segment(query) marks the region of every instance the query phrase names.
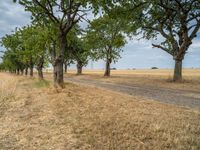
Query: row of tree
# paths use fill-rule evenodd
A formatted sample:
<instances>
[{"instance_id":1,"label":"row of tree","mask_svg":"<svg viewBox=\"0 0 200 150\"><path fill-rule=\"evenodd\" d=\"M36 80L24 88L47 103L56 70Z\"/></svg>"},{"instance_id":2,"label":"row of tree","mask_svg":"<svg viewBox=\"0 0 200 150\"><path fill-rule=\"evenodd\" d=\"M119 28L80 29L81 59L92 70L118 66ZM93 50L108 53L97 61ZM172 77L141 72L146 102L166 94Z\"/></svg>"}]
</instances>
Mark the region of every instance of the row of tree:
<instances>
[{"instance_id":1,"label":"row of tree","mask_svg":"<svg viewBox=\"0 0 200 150\"><path fill-rule=\"evenodd\" d=\"M120 56L121 51L126 42L126 37L131 37L137 35L142 35L141 38L152 39L160 38L157 43L151 45L165 51L171 55L175 61L174 76L174 81L178 81L182 79L182 61L191 44L193 39L197 36L200 26L200 1L198 0L142 0L129 0L123 1L109 0L105 1L101 0L50 0L19 0L18 2L25 7L25 10L31 12L32 16L32 25L20 29L16 29L15 33L6 36L2 39L2 43L6 49L0 69L8 70L11 72L26 74L29 67L31 77L33 73L34 66L38 71L39 78L43 78L42 68L50 62L53 67L54 80L55 86L63 87L64 83L63 78L63 68L67 69L67 66L71 63L76 62L78 75L82 73L82 67L87 64L89 58L94 60L103 59L106 61L105 77L110 75L110 64L117 61ZM86 21L88 26L85 30L79 26L79 21ZM90 20L86 19L86 15L92 12L96 17L96 19Z\"/></svg>"},{"instance_id":2,"label":"row of tree","mask_svg":"<svg viewBox=\"0 0 200 150\"><path fill-rule=\"evenodd\" d=\"M16 28L15 32L2 38L1 43L6 49L3 58L3 62L0 66L1 66L0 70L7 70L18 75L22 74L28 75L28 69L30 76L33 76L33 68L37 69L39 79L43 79L43 68L50 63L54 69L54 80L56 84L57 71L58 67L55 63L57 57L56 55L60 49L58 40L56 34L58 29L51 26L46 27L40 24L34 23L30 26L24 27L20 29ZM64 72L67 72L67 68L70 64L75 63L77 64L77 74L82 74L82 70L83 66L87 65L89 59L95 60L104 59L106 62L105 76L110 76L110 66L111 62L116 61L120 56L121 47L125 44L125 36L123 36L118 24L111 19L107 15L94 20L90 24L87 29L83 30L77 25L73 26L68 35L66 39L66 49L64 55L64 59L62 69L64 68Z\"/></svg>"}]
</instances>

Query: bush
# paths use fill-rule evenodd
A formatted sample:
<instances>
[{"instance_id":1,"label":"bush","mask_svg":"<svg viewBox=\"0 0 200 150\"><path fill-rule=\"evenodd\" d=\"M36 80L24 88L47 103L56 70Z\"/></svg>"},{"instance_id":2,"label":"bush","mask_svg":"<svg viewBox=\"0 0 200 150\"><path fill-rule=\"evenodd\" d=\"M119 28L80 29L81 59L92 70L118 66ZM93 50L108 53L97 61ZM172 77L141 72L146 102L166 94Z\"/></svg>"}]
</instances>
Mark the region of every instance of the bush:
<instances>
[{"instance_id":1,"label":"bush","mask_svg":"<svg viewBox=\"0 0 200 150\"><path fill-rule=\"evenodd\" d=\"M150 69L159 69L157 67L153 67Z\"/></svg>"}]
</instances>

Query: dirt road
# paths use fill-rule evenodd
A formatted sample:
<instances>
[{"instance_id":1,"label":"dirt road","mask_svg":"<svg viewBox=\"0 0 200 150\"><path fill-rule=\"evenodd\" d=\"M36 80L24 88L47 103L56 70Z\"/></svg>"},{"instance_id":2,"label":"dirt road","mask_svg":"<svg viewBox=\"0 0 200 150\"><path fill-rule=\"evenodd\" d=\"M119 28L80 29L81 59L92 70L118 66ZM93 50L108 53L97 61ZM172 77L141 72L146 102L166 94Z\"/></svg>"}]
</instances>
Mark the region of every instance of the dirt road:
<instances>
[{"instance_id":1,"label":"dirt road","mask_svg":"<svg viewBox=\"0 0 200 150\"><path fill-rule=\"evenodd\" d=\"M129 95L140 96L147 99L151 99L157 101L165 103L168 103L180 106L192 108L200 110L200 93L198 92L186 90L181 90L165 88L161 87L151 86L145 86L132 83L131 85L124 84L105 82L106 81L101 81L85 77L80 77L82 78L76 77L67 77L66 80L70 82L72 82L76 84L81 84L103 88L114 91L124 93Z\"/></svg>"}]
</instances>

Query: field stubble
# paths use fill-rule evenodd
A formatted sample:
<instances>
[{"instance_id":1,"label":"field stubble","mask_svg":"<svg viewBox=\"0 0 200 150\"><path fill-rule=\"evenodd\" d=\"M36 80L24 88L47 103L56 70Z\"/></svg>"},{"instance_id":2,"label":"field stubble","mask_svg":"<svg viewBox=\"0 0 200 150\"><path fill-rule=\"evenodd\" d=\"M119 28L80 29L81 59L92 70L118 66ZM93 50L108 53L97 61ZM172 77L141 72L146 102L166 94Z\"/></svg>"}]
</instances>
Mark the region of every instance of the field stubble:
<instances>
[{"instance_id":1,"label":"field stubble","mask_svg":"<svg viewBox=\"0 0 200 150\"><path fill-rule=\"evenodd\" d=\"M9 95L6 99L7 106L4 109L5 100L0 99L1 112L0 117L0 147L3 149L71 149L200 149L200 112L151 101L142 100L138 98L100 89L81 86L77 86L73 84L66 84L66 88L57 92L48 83L43 86L38 86L38 80L20 77L0 73L0 81L5 85L1 87L1 98L6 96L3 94ZM5 94L11 91L12 94Z\"/></svg>"},{"instance_id":2,"label":"field stubble","mask_svg":"<svg viewBox=\"0 0 200 150\"><path fill-rule=\"evenodd\" d=\"M200 69L183 69L183 81L181 82L176 83L172 82L173 70L171 69L157 69L153 70L147 69L140 69L136 70L112 70L111 73L111 77L107 78L103 76L103 70L85 70L84 73L85 76L82 77L87 77L88 75L88 78L103 81L112 83L116 83L130 85L136 85L152 87L160 87L173 89L188 90L193 91L200 92ZM70 70L68 76L73 76L75 72L74 70Z\"/></svg>"}]
</instances>

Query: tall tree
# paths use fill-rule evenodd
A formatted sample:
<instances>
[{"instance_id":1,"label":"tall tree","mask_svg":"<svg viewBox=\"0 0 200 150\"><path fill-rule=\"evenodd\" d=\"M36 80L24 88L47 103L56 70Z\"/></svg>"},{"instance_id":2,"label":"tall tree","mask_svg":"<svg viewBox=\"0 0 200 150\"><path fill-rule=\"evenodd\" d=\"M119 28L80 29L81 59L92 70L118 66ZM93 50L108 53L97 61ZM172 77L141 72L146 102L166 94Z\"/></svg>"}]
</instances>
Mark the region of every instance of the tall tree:
<instances>
[{"instance_id":1,"label":"tall tree","mask_svg":"<svg viewBox=\"0 0 200 150\"><path fill-rule=\"evenodd\" d=\"M58 44L59 49L56 52L56 57L53 63L54 69L54 76L55 86L57 86L64 87L63 74L63 70L64 56L67 44L67 36L69 32L75 24L76 24L82 19L85 14L86 9L84 9L88 6L88 2L92 1L80 0L75 1L73 0L25 0L19 0L20 4L24 5L26 9L26 10L31 12L34 19L35 20L45 20L47 26L50 23L54 25L57 28L58 32L57 39L58 37L59 46Z\"/></svg>"},{"instance_id":2,"label":"tall tree","mask_svg":"<svg viewBox=\"0 0 200 150\"><path fill-rule=\"evenodd\" d=\"M158 32L165 40L159 44L152 44L153 46L161 49L172 55L175 62L174 74L173 81L182 81L182 62L187 51L192 43L192 40L196 37L200 27L200 0L182 0L166 1L160 0L158 1L154 1L150 4L153 6L149 8L148 13L150 15L145 15L142 17L143 23L142 25L144 32L145 37L149 38L149 35L155 36Z\"/></svg>"},{"instance_id":3,"label":"tall tree","mask_svg":"<svg viewBox=\"0 0 200 150\"><path fill-rule=\"evenodd\" d=\"M95 59L104 59L106 63L105 67L105 71L104 76L110 76L110 66L113 61L115 63L120 57L120 53L122 50L121 48L125 45L126 41L125 42L125 37L122 32L122 24L118 21L109 17L110 16L105 15L104 16L99 18L92 21L88 28L88 31L86 37L87 44L92 51Z\"/></svg>"},{"instance_id":4,"label":"tall tree","mask_svg":"<svg viewBox=\"0 0 200 150\"><path fill-rule=\"evenodd\" d=\"M33 28L35 27L27 26L29 27L23 27L23 28L19 30L20 38L20 39L22 43L21 45L22 49L20 52L22 57L24 58L22 58L24 62L28 63L28 66L30 71L29 73L32 78L33 76L33 72L36 59L36 55L35 46L37 45L36 43L37 41L35 33L37 31Z\"/></svg>"},{"instance_id":5,"label":"tall tree","mask_svg":"<svg viewBox=\"0 0 200 150\"><path fill-rule=\"evenodd\" d=\"M38 77L43 80L43 75L42 70L44 66L46 49L47 38L46 33L44 29L38 26L34 25L35 26L31 26L20 28L22 29L17 29L14 34L8 35L2 38L2 43L7 50L3 58L4 61L8 63L5 64L12 64L15 69L17 74L21 71L22 75L23 74L25 69L25 73L27 76L28 70L29 67L30 71L30 76L33 76L33 69L35 65L38 72Z\"/></svg>"},{"instance_id":6,"label":"tall tree","mask_svg":"<svg viewBox=\"0 0 200 150\"><path fill-rule=\"evenodd\" d=\"M78 38L77 36L77 40L75 45L74 43L71 48L72 48L72 57L77 63L77 75L81 75L82 73L82 68L88 64L88 60L90 56L90 50L85 46L85 42L83 38Z\"/></svg>"},{"instance_id":7,"label":"tall tree","mask_svg":"<svg viewBox=\"0 0 200 150\"><path fill-rule=\"evenodd\" d=\"M189 48L192 43L192 40L196 37L200 27L200 0L150 0L152 1L146 0L143 1L139 0L132 1L132 0L122 1L112 7L112 11L110 8L110 14L118 18L123 21L129 21L128 26L129 24L129 33L135 33L135 29L141 28L138 33L143 33L144 37L148 39L153 38L157 38L158 36L162 36L161 40L164 39L163 41L159 43L153 44L152 43L153 47L159 48L163 50L172 56L175 61L173 81L178 81L182 80L182 62ZM115 15L119 13L119 16Z\"/></svg>"},{"instance_id":8,"label":"tall tree","mask_svg":"<svg viewBox=\"0 0 200 150\"><path fill-rule=\"evenodd\" d=\"M21 70L22 74L25 66L25 64L21 58L21 56L20 54L23 48L22 46L22 42L19 33L20 32L16 30L15 33L14 33L10 35L6 35L2 38L1 43L6 49L6 50L3 57L2 56L3 60L4 66L5 67L11 72L15 72L19 75Z\"/></svg>"},{"instance_id":9,"label":"tall tree","mask_svg":"<svg viewBox=\"0 0 200 150\"><path fill-rule=\"evenodd\" d=\"M66 53L64 63L64 72L67 73L68 71L68 66L71 66L69 65L74 63L74 62L72 58L71 53Z\"/></svg>"},{"instance_id":10,"label":"tall tree","mask_svg":"<svg viewBox=\"0 0 200 150\"><path fill-rule=\"evenodd\" d=\"M34 29L34 34L30 35L37 41L35 41L35 45L33 46L33 50L34 48L36 58L35 59L36 63L35 61L36 68L38 72L38 78L42 80L43 80L44 76L43 78L43 70L44 66L47 62L47 43L48 39L47 39L48 37L46 29L47 30L45 27L37 26L35 26Z\"/></svg>"},{"instance_id":11,"label":"tall tree","mask_svg":"<svg viewBox=\"0 0 200 150\"><path fill-rule=\"evenodd\" d=\"M71 30L69 35L68 38L68 48L69 50L67 54L68 54L68 61L69 63L74 62L78 63L77 64L77 75L83 74L82 73L82 68L86 65L87 65L89 57L90 57L90 49L87 47L86 38L83 37L83 32L86 32L82 30L81 30L79 26L77 25L75 26L74 26L73 30Z\"/></svg>"}]
</instances>

